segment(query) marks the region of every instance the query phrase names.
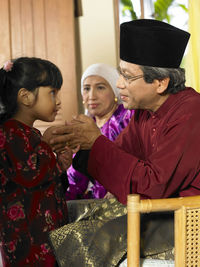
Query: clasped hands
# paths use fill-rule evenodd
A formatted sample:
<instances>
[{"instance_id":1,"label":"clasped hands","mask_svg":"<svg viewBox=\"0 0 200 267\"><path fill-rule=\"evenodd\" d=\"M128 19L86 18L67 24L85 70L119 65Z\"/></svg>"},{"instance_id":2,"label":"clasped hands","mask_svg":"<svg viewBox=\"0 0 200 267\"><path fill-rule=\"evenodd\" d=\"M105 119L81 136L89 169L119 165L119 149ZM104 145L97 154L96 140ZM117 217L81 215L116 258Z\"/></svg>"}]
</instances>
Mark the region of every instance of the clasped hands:
<instances>
[{"instance_id":1,"label":"clasped hands","mask_svg":"<svg viewBox=\"0 0 200 267\"><path fill-rule=\"evenodd\" d=\"M99 129L93 119L85 115L81 114L74 117L70 122L66 122L65 125L59 126L54 126L50 127L44 132L43 136L43 140L51 146L53 151L59 155L63 153L68 154L66 157L70 158L69 154L76 153L79 149L83 150L87 150L91 149L95 141L101 134Z\"/></svg>"}]
</instances>

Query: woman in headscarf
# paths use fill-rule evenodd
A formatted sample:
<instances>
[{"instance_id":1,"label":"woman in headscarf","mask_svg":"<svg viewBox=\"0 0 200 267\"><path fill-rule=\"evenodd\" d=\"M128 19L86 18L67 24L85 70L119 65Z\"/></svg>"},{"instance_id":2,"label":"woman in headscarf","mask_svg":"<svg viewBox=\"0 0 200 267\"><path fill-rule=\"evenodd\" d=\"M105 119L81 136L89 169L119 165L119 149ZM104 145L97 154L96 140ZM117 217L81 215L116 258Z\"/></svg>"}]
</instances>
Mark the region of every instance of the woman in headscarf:
<instances>
[{"instance_id":1,"label":"woman in headscarf","mask_svg":"<svg viewBox=\"0 0 200 267\"><path fill-rule=\"evenodd\" d=\"M119 74L115 68L103 63L96 63L98 64L93 64L88 67L83 74L81 80L81 92L85 109L85 113L89 116L93 117L97 125L101 130L102 134L109 138L113 142L119 134L128 124L134 111L125 109L121 103L119 96L119 91L116 86L116 84ZM78 172L71 166L67 171L69 182L69 186L66 195L67 200L80 199L100 198L109 197L110 193L100 184L96 181L90 182L89 178Z\"/></svg>"}]
</instances>

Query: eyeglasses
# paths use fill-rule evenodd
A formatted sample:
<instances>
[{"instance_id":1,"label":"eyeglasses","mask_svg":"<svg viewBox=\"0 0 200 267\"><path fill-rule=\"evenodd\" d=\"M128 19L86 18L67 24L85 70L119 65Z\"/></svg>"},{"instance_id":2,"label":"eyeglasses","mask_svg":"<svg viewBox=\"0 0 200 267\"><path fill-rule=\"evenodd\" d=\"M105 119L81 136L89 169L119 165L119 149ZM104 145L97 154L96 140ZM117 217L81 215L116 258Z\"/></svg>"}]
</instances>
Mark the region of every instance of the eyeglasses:
<instances>
[{"instance_id":1,"label":"eyeglasses","mask_svg":"<svg viewBox=\"0 0 200 267\"><path fill-rule=\"evenodd\" d=\"M145 76L141 74L141 75L132 76L126 75L121 71L120 67L118 67L117 70L120 76L121 75L122 76L124 80L130 84L132 82L136 80L144 77Z\"/></svg>"}]
</instances>

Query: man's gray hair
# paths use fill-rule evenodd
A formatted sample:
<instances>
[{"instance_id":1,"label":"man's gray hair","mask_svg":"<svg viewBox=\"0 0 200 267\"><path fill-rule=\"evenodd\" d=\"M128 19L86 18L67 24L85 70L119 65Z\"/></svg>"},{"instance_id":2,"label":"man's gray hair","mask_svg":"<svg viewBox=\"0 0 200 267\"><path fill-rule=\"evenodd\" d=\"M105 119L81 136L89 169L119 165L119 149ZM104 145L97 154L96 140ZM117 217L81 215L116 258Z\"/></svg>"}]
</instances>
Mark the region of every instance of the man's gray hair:
<instances>
[{"instance_id":1,"label":"man's gray hair","mask_svg":"<svg viewBox=\"0 0 200 267\"><path fill-rule=\"evenodd\" d=\"M185 89L185 69L181 68L163 68L157 67L141 66L140 64L140 67L144 74L144 78L145 82L150 83L152 83L154 79L161 80L168 77L170 78L170 80L168 86L164 93L165 94L174 94Z\"/></svg>"}]
</instances>

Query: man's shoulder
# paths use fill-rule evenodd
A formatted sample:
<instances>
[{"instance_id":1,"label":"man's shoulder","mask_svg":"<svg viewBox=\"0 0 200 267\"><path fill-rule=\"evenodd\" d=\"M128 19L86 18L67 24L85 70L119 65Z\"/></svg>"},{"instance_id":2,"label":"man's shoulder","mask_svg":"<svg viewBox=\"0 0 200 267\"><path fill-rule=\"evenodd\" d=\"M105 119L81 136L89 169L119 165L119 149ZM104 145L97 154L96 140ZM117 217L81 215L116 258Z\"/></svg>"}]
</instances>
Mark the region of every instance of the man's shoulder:
<instances>
[{"instance_id":1,"label":"man's shoulder","mask_svg":"<svg viewBox=\"0 0 200 267\"><path fill-rule=\"evenodd\" d=\"M179 92L174 95L173 96L168 107L167 111L163 117L166 121L166 123L177 122L184 122L189 121L187 122L194 121L200 121L198 118L200 113L200 94L192 88L189 88L189 87L184 90Z\"/></svg>"},{"instance_id":2,"label":"man's shoulder","mask_svg":"<svg viewBox=\"0 0 200 267\"><path fill-rule=\"evenodd\" d=\"M177 94L177 100L180 106L184 105L185 110L187 107L191 109L200 109L200 93L194 90L193 88L189 87L183 91Z\"/></svg>"},{"instance_id":3,"label":"man's shoulder","mask_svg":"<svg viewBox=\"0 0 200 267\"><path fill-rule=\"evenodd\" d=\"M187 98L193 98L195 100L199 101L200 99L200 93L196 91L192 88L190 87L186 87L185 90L181 91L177 93L178 98L184 98L182 99Z\"/></svg>"}]
</instances>

